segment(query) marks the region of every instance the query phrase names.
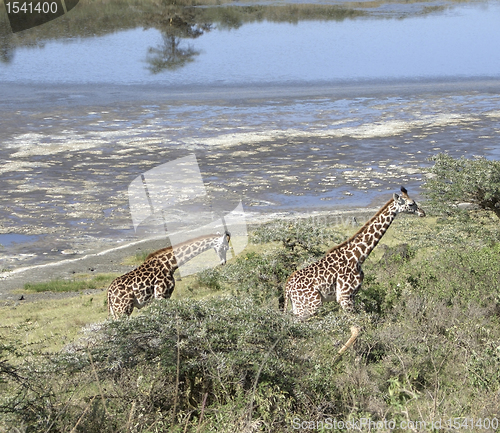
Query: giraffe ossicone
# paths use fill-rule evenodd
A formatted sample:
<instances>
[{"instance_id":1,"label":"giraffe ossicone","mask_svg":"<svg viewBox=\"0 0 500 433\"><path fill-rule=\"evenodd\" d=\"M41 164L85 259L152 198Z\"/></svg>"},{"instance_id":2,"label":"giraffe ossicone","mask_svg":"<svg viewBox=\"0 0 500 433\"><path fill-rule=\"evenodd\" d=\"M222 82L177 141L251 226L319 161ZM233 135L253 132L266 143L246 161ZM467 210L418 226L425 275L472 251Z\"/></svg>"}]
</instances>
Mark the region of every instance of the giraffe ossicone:
<instances>
[{"instance_id":1,"label":"giraffe ossicone","mask_svg":"<svg viewBox=\"0 0 500 433\"><path fill-rule=\"evenodd\" d=\"M214 235L202 236L175 246L161 249L148 255L144 263L135 269L115 279L109 286L107 295L108 299L108 312L115 319L123 315L130 315L135 307L139 309L145 305L153 298L160 298L169 299L175 287L174 273L180 266L209 249L213 248L217 254L222 265L226 263L226 257L229 247L230 233L226 231L223 235L218 233Z\"/></svg>"},{"instance_id":2,"label":"giraffe ossicone","mask_svg":"<svg viewBox=\"0 0 500 433\"><path fill-rule=\"evenodd\" d=\"M354 310L354 297L361 287L364 275L361 266L386 232L398 213L416 214L421 217L425 217L425 212L409 197L406 189L401 186L401 194L396 193L383 207L350 238L329 250L324 257L304 268L294 272L287 280L284 290L284 311L286 312L289 299L292 305L292 311L299 319L306 319L315 314L322 303L336 300L344 310L350 311Z\"/></svg>"}]
</instances>

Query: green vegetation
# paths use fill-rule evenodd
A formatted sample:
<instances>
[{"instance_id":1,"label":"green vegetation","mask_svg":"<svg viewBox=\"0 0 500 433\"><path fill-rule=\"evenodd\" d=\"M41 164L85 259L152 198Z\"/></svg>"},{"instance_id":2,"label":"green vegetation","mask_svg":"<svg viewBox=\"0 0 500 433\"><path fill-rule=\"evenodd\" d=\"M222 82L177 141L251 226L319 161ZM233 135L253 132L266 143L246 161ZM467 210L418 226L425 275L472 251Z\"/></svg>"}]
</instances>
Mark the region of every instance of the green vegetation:
<instances>
[{"instance_id":1,"label":"green vegetation","mask_svg":"<svg viewBox=\"0 0 500 433\"><path fill-rule=\"evenodd\" d=\"M250 251L236 258L234 262L227 266L207 270L198 274L197 278L200 286L204 284L220 290L225 288L236 296L250 296L257 305L273 306L277 299L279 304L283 304L282 290L287 278L297 269L316 260L323 255L328 246L342 241L345 237L338 230L319 225L313 218L291 221L277 221L266 224L256 229L251 235L250 239L251 243L262 246L259 250Z\"/></svg>"},{"instance_id":2,"label":"green vegetation","mask_svg":"<svg viewBox=\"0 0 500 433\"><path fill-rule=\"evenodd\" d=\"M115 277L119 276L115 274L100 274L95 276L89 277L86 275L81 275L69 280L59 279L47 282L31 283L24 284L24 290L30 292L44 292L48 291L55 292L67 292L103 288L108 286Z\"/></svg>"},{"instance_id":3,"label":"green vegetation","mask_svg":"<svg viewBox=\"0 0 500 433\"><path fill-rule=\"evenodd\" d=\"M277 310L283 282L292 270L314 260L318 253L357 230L349 226L320 226L314 220L276 221L253 230L248 252L228 264L182 280L172 300L157 301L129 318L107 322L104 295L62 301L68 309L66 318L57 320L57 330L51 330L49 316L57 317L64 308L53 302L34 306L32 311L3 326L0 350L0 428L25 427L31 432L240 432L247 431L290 432L301 421L324 423L329 419L346 422L368 418L375 421L394 420L396 427L409 420L429 423L442 419L499 419L500 374L498 368L500 360L500 292L497 287L500 276L500 234L496 217L484 210L471 212L467 219L398 217L380 245L365 263L365 283L357 298L358 313L352 316L341 311L336 303L325 304L315 318L303 323ZM60 341L64 334L63 321L74 322L77 316L84 327L77 337L72 333L56 350L43 349L43 342L55 331ZM363 329L355 345L341 357L336 354L348 337L352 324ZM22 330L41 324L46 335L27 341ZM20 305L8 315L20 312Z\"/></svg>"},{"instance_id":4,"label":"green vegetation","mask_svg":"<svg viewBox=\"0 0 500 433\"><path fill-rule=\"evenodd\" d=\"M488 160L483 157L477 157L470 159L464 157L457 159L442 153L434 156L435 165L428 170L430 176L424 187L429 200L429 204L435 209L446 215L456 214L461 211L460 204L473 204L479 208L492 211L500 219L500 161Z\"/></svg>"},{"instance_id":5,"label":"green vegetation","mask_svg":"<svg viewBox=\"0 0 500 433\"><path fill-rule=\"evenodd\" d=\"M18 348L17 352L21 355L19 360L32 355L36 357L42 354L57 353L67 344L77 338L83 326L103 320L107 314L105 290L88 295L81 294L57 300L51 299L34 302L20 302L12 306L6 306L0 307L0 314L2 318L0 326L0 340L5 344Z\"/></svg>"},{"instance_id":6,"label":"green vegetation","mask_svg":"<svg viewBox=\"0 0 500 433\"><path fill-rule=\"evenodd\" d=\"M146 250L144 251L140 251L136 252L134 256L130 256L125 258L122 263L123 265L138 266L143 263L149 254L154 251Z\"/></svg>"}]
</instances>

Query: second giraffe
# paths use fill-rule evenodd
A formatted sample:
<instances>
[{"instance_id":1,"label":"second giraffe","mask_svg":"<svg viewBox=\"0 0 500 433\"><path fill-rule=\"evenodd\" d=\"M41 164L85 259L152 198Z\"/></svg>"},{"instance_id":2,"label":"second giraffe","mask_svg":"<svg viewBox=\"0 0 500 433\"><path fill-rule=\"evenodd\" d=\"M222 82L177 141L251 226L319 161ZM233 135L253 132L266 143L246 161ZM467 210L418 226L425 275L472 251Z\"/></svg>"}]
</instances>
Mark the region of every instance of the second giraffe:
<instances>
[{"instance_id":1,"label":"second giraffe","mask_svg":"<svg viewBox=\"0 0 500 433\"><path fill-rule=\"evenodd\" d=\"M169 299L175 286L174 272L183 264L213 247L222 264L226 264L226 253L229 248L230 233L226 232L222 235L218 234L200 237L178 245L161 249L148 255L144 263L137 268L115 279L108 288L108 312L115 319L124 314L130 316L135 306L140 309L153 298L160 298Z\"/></svg>"},{"instance_id":2,"label":"second giraffe","mask_svg":"<svg viewBox=\"0 0 500 433\"><path fill-rule=\"evenodd\" d=\"M398 213L416 214L424 218L425 213L414 200L409 197L405 188L401 186L401 194L395 194L373 217L350 238L328 251L324 257L308 266L293 273L286 282L284 293L285 298L284 312L287 308L288 300L291 301L293 313L303 320L315 314L322 303L335 300L339 303L344 310L350 311L354 310L354 296L360 289L363 279L363 273L361 266L383 236Z\"/></svg>"}]
</instances>

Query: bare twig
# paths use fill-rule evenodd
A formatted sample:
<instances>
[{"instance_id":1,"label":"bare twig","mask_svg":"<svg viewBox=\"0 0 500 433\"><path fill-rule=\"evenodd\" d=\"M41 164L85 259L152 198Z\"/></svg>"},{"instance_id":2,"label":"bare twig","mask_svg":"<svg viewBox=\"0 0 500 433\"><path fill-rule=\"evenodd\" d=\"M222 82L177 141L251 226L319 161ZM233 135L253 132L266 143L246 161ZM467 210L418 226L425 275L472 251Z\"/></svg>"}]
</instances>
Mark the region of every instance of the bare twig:
<instances>
[{"instance_id":1,"label":"bare twig","mask_svg":"<svg viewBox=\"0 0 500 433\"><path fill-rule=\"evenodd\" d=\"M176 317L176 324L177 342L176 347L177 345L176 376L175 394L174 401L174 405L172 419L172 424L175 424L175 420L178 402L179 394L180 372L180 340L179 323L179 319L180 318Z\"/></svg>"},{"instance_id":2,"label":"bare twig","mask_svg":"<svg viewBox=\"0 0 500 433\"><path fill-rule=\"evenodd\" d=\"M130 429L132 421L135 411L136 402L134 401L132 404L128 419L126 426L126 431L128 431Z\"/></svg>"},{"instance_id":3,"label":"bare twig","mask_svg":"<svg viewBox=\"0 0 500 433\"><path fill-rule=\"evenodd\" d=\"M203 398L201 412L199 421L198 426L196 432L197 433L200 431L202 424L206 402L208 395L208 393L205 393Z\"/></svg>"},{"instance_id":4,"label":"bare twig","mask_svg":"<svg viewBox=\"0 0 500 433\"><path fill-rule=\"evenodd\" d=\"M89 358L92 368L93 373L94 373L97 383L98 388L101 396L104 409L107 415L111 417L110 413L108 412L106 404L104 395L100 381L96 370L94 365L92 356L90 351L88 351L88 354Z\"/></svg>"},{"instance_id":5,"label":"bare twig","mask_svg":"<svg viewBox=\"0 0 500 433\"><path fill-rule=\"evenodd\" d=\"M77 422L70 432L70 433L74 433L76 430L76 429L80 423L86 413L92 404L94 400L96 397L94 396L90 401L81 415L77 421Z\"/></svg>"},{"instance_id":6,"label":"bare twig","mask_svg":"<svg viewBox=\"0 0 500 433\"><path fill-rule=\"evenodd\" d=\"M186 418L185 425L185 429L184 427L183 433L186 433L189 426L189 421L192 415L193 411L192 411L190 412L189 412L187 417Z\"/></svg>"},{"instance_id":7,"label":"bare twig","mask_svg":"<svg viewBox=\"0 0 500 433\"><path fill-rule=\"evenodd\" d=\"M247 424L250 424L253 410L253 405L255 397L257 387L260 375L267 360L269 356L274 349L281 340L285 334L282 334L275 342L269 350L265 355L260 365L252 388L252 392L248 406L247 413Z\"/></svg>"}]
</instances>

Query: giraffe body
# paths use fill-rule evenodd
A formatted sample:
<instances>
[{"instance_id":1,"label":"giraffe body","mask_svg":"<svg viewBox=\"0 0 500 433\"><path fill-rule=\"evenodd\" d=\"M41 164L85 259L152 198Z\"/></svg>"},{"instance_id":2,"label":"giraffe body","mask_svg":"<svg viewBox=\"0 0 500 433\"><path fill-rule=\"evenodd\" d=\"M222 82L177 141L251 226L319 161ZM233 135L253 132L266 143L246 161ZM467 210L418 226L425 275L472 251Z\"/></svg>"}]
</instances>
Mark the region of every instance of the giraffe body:
<instances>
[{"instance_id":1,"label":"giraffe body","mask_svg":"<svg viewBox=\"0 0 500 433\"><path fill-rule=\"evenodd\" d=\"M401 187L402 194L395 194L369 221L347 240L328 251L325 256L308 266L295 272L290 276L285 285L285 299L284 308L286 312L288 300L291 301L293 313L301 319L306 319L315 314L323 302L337 301L344 310L350 311L354 310L354 297L361 287L364 275L361 266L385 233L398 213L415 213L422 217L426 214L408 195L406 189Z\"/></svg>"},{"instance_id":2,"label":"giraffe body","mask_svg":"<svg viewBox=\"0 0 500 433\"><path fill-rule=\"evenodd\" d=\"M148 255L144 263L135 269L115 279L108 288L108 312L115 319L124 314L129 316L135 307L139 309L145 305L153 298L160 298L169 299L175 287L174 271L183 264L213 247L223 265L226 261L226 255L229 245L230 234L226 232L223 236L219 234L200 237L176 246L164 248Z\"/></svg>"}]
</instances>

